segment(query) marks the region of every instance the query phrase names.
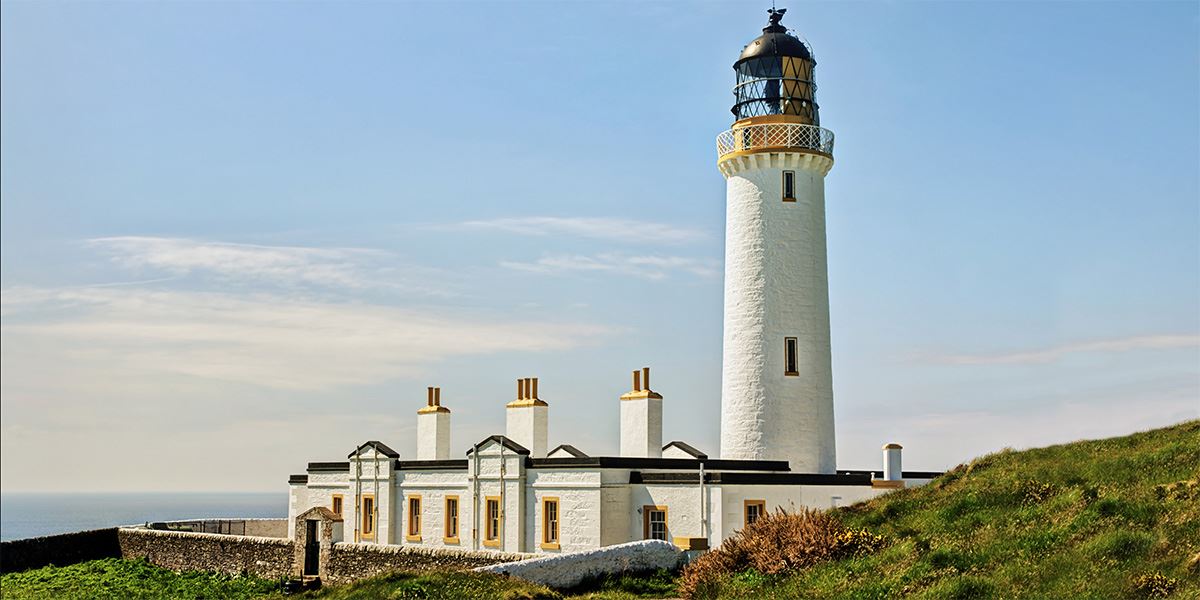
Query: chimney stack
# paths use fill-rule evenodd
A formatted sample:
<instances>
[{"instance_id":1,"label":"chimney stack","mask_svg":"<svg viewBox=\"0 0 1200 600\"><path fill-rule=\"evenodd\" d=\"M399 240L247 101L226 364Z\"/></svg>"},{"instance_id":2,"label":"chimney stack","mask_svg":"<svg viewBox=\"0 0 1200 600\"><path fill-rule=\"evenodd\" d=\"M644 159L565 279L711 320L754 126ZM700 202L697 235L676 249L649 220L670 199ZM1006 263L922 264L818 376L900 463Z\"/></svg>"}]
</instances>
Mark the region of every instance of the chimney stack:
<instances>
[{"instance_id":1,"label":"chimney stack","mask_svg":"<svg viewBox=\"0 0 1200 600\"><path fill-rule=\"evenodd\" d=\"M547 455L548 441L548 404L538 398L538 378L517 379L518 394L515 400L506 405L506 437L529 450L531 458L543 458Z\"/></svg>"},{"instance_id":2,"label":"chimney stack","mask_svg":"<svg viewBox=\"0 0 1200 600\"><path fill-rule=\"evenodd\" d=\"M450 458L450 410L440 405L440 387L427 387L427 405L417 411L417 460L445 460Z\"/></svg>"},{"instance_id":3,"label":"chimney stack","mask_svg":"<svg viewBox=\"0 0 1200 600\"><path fill-rule=\"evenodd\" d=\"M620 456L658 458L662 457L662 396L650 389L650 370L648 366L642 369L633 371L633 390L620 396Z\"/></svg>"},{"instance_id":4,"label":"chimney stack","mask_svg":"<svg viewBox=\"0 0 1200 600\"><path fill-rule=\"evenodd\" d=\"M884 455L884 471L883 479L889 481L900 481L903 479L902 470L902 460L901 458L902 446L895 443L889 443L883 447Z\"/></svg>"}]
</instances>

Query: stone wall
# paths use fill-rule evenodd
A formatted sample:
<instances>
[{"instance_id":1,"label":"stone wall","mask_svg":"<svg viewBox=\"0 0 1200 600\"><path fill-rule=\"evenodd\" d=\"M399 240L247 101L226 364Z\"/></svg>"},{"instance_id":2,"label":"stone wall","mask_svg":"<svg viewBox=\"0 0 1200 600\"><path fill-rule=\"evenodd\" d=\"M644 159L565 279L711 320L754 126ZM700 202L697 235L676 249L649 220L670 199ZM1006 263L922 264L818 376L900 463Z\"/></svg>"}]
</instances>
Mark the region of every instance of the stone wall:
<instances>
[{"instance_id":1,"label":"stone wall","mask_svg":"<svg viewBox=\"0 0 1200 600\"><path fill-rule=\"evenodd\" d=\"M118 529L120 556L127 559L144 558L153 564L176 571L211 571L233 574L247 573L266 578L277 578L291 574L293 555L293 543L286 539L126 528Z\"/></svg>"},{"instance_id":2,"label":"stone wall","mask_svg":"<svg viewBox=\"0 0 1200 600\"><path fill-rule=\"evenodd\" d=\"M605 576L623 573L636 573L665 569L672 570L678 567L682 560L682 552L672 544L661 540L644 540L587 551L532 559L520 562L500 564L475 568L476 571L504 574L559 589L569 589Z\"/></svg>"},{"instance_id":3,"label":"stone wall","mask_svg":"<svg viewBox=\"0 0 1200 600\"><path fill-rule=\"evenodd\" d=\"M333 547L326 570L322 575L323 582L334 584L344 583L393 571L402 570L458 569L478 567L527 559L536 556L531 554L460 550L441 548L429 548L394 546L383 546L372 544L336 543Z\"/></svg>"},{"instance_id":4,"label":"stone wall","mask_svg":"<svg viewBox=\"0 0 1200 600\"><path fill-rule=\"evenodd\" d=\"M0 573L8 573L43 567L49 565L64 566L96 559L120 557L121 552L116 528L103 529L0 542Z\"/></svg>"}]
</instances>

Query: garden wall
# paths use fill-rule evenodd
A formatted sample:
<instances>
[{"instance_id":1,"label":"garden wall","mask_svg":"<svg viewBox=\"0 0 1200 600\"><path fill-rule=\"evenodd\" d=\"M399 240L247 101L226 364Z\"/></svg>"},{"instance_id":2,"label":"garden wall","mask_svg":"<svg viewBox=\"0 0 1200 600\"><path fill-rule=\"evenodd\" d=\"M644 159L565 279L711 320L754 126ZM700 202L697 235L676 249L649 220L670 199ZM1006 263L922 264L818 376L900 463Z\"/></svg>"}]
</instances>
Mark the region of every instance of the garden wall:
<instances>
[{"instance_id":1,"label":"garden wall","mask_svg":"<svg viewBox=\"0 0 1200 600\"><path fill-rule=\"evenodd\" d=\"M120 556L127 559L144 558L153 564L177 571L201 570L235 574L247 573L266 578L288 576L292 573L293 547L291 540L275 538L123 528L118 531Z\"/></svg>"},{"instance_id":2,"label":"garden wall","mask_svg":"<svg viewBox=\"0 0 1200 600\"><path fill-rule=\"evenodd\" d=\"M121 557L121 551L116 527L40 537L0 542L0 573L8 573L43 567L49 565L64 566L86 561L106 558Z\"/></svg>"},{"instance_id":3,"label":"garden wall","mask_svg":"<svg viewBox=\"0 0 1200 600\"><path fill-rule=\"evenodd\" d=\"M397 570L414 570L470 568L524 560L537 555L531 554L463 550L443 548L429 548L394 546L383 546L372 544L334 543L326 569L322 576L323 583L344 583Z\"/></svg>"}]
</instances>

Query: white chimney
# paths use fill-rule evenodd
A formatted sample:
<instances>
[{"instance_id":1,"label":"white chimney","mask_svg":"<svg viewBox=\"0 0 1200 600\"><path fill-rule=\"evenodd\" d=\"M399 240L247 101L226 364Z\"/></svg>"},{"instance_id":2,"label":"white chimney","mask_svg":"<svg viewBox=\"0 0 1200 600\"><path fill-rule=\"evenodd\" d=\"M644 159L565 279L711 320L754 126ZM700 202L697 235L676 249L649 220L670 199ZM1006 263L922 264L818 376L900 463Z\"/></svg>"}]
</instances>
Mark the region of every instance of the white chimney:
<instances>
[{"instance_id":1,"label":"white chimney","mask_svg":"<svg viewBox=\"0 0 1200 600\"><path fill-rule=\"evenodd\" d=\"M526 378L517 380L517 399L507 404L506 411L506 437L529 450L531 458L546 458L548 444L548 404L538 398L538 378Z\"/></svg>"},{"instance_id":2,"label":"white chimney","mask_svg":"<svg viewBox=\"0 0 1200 600\"><path fill-rule=\"evenodd\" d=\"M889 481L899 481L903 479L902 472L902 462L901 458L902 446L895 443L890 443L883 446L884 456L884 474L883 479Z\"/></svg>"},{"instance_id":3,"label":"white chimney","mask_svg":"<svg viewBox=\"0 0 1200 600\"><path fill-rule=\"evenodd\" d=\"M440 387L429 387L427 391L427 405L417 411L417 460L445 460L450 458L450 410L440 404Z\"/></svg>"},{"instance_id":4,"label":"white chimney","mask_svg":"<svg viewBox=\"0 0 1200 600\"><path fill-rule=\"evenodd\" d=\"M639 371L633 371L633 389L620 397L620 456L658 458L662 457L662 396L650 390L650 371L648 366Z\"/></svg>"}]
</instances>

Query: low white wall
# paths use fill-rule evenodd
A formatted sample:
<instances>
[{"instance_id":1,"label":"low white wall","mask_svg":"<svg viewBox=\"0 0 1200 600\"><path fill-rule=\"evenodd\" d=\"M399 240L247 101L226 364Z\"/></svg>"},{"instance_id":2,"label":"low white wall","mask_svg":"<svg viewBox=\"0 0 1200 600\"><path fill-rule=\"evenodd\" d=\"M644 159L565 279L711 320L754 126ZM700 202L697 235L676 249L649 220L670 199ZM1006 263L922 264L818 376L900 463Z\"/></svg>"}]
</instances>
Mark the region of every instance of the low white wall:
<instances>
[{"instance_id":1,"label":"low white wall","mask_svg":"<svg viewBox=\"0 0 1200 600\"><path fill-rule=\"evenodd\" d=\"M476 571L503 574L555 588L568 589L577 586L586 581L604 576L626 572L637 572L676 568L680 564L682 552L672 544L659 540L645 540L587 551L572 553L476 568Z\"/></svg>"}]
</instances>

